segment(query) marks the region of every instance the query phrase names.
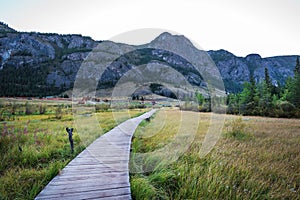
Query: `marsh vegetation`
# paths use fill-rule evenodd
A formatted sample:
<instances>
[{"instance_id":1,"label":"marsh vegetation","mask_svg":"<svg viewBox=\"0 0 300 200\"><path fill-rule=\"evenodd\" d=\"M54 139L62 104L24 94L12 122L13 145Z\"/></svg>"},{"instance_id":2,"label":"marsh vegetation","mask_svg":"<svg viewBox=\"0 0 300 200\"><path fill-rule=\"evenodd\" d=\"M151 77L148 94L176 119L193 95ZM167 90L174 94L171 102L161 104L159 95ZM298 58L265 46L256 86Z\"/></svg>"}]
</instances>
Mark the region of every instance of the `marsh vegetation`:
<instances>
[{"instance_id":1,"label":"marsh vegetation","mask_svg":"<svg viewBox=\"0 0 300 200\"><path fill-rule=\"evenodd\" d=\"M190 116L191 121L200 117L199 125L194 139L187 150L174 162L169 163L157 162L153 171L147 171L148 165L152 165L155 158L150 156L141 167L146 170L142 173L132 173L130 178L132 194L134 199L299 199L300 195L299 187L300 181L300 155L299 151L300 137L300 130L299 119L287 119L256 117L249 117L227 116L221 137L212 151L202 159L200 155L200 149L211 119L211 113L200 113L166 109L158 112L150 122L143 122L136 131L132 146L132 154L154 152L172 142L179 129L182 112Z\"/></svg>"},{"instance_id":2,"label":"marsh vegetation","mask_svg":"<svg viewBox=\"0 0 300 200\"><path fill-rule=\"evenodd\" d=\"M71 102L66 102L31 100L2 100L0 111L1 116L0 127L0 199L33 199L47 184L51 179L59 173L61 169L88 145L100 136L128 118L136 116L146 111L140 109L122 110L98 109L97 112L86 113L80 116L78 120L83 120L87 130L84 134L78 133L74 121ZM74 153L71 152L66 127L74 127L73 137L74 143ZM101 129L92 127L95 125L91 117L96 117Z\"/></svg>"}]
</instances>

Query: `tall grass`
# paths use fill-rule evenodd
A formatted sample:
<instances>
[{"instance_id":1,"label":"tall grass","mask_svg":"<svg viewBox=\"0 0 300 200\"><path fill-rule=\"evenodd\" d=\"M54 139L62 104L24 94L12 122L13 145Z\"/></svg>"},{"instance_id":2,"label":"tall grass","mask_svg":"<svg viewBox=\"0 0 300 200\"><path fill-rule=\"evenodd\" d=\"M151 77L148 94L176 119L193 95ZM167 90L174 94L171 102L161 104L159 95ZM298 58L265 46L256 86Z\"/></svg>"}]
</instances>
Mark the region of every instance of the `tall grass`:
<instances>
[{"instance_id":1,"label":"tall grass","mask_svg":"<svg viewBox=\"0 0 300 200\"><path fill-rule=\"evenodd\" d=\"M87 146L97 138L118 124L127 119L145 112L144 110L138 110L107 112L91 113L97 120L99 125L101 125L101 131L93 131L94 129L89 128L89 134L78 133L75 128L73 137L74 143L74 153L71 153L67 132L65 130L66 127L75 127L73 115L71 113L71 106L66 104L63 105L58 103L43 104L47 109L40 108L41 103L36 102L30 105L30 109L35 110L41 110L46 112L43 114L35 113L27 115L21 111L26 109L24 102L18 102L20 106L15 110L14 119L0 122L0 199L33 199L54 176L58 174L61 169ZM7 113L11 108L8 102L0 108ZM82 117L86 125L91 127L95 124L89 124L91 117ZM57 117L56 111L59 107L59 117Z\"/></svg>"},{"instance_id":2,"label":"tall grass","mask_svg":"<svg viewBox=\"0 0 300 200\"><path fill-rule=\"evenodd\" d=\"M150 172L136 173L131 173L131 185L132 195L134 199L300 199L300 154L299 150L300 138L299 120L293 119L276 119L257 117L245 117L227 116L223 136L218 142L214 149L204 158L200 158L199 153L203 139L209 126L210 118L210 113L190 113L192 121L200 115L200 121L196 136L187 151L181 154L179 158L174 162L165 165L161 165ZM169 110L164 112L158 112L153 120L146 122L136 130L135 137L132 144L134 148L133 154L139 152L144 153L154 151L166 144L174 137L174 131L177 121L167 121L167 125L161 126L160 121L163 117L170 119L175 117L180 111ZM139 138L140 133L145 135Z\"/></svg>"}]
</instances>

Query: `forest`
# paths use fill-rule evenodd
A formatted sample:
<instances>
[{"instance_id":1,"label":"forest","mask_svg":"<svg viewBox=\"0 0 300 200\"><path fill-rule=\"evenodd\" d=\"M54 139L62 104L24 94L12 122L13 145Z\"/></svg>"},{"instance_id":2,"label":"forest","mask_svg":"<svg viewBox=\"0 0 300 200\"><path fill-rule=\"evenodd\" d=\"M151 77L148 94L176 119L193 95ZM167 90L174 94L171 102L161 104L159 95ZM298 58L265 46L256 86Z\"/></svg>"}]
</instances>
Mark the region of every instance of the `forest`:
<instances>
[{"instance_id":1,"label":"forest","mask_svg":"<svg viewBox=\"0 0 300 200\"><path fill-rule=\"evenodd\" d=\"M296 65L294 71L294 77L288 77L284 85L282 86L279 84L276 85L272 84L267 68L265 68L265 77L257 83L251 75L250 82L244 83L242 92L235 94L229 94L227 97L227 104L228 106L227 113L231 114L254 115L259 116L282 117L300 117L300 67L299 56L296 61Z\"/></svg>"}]
</instances>

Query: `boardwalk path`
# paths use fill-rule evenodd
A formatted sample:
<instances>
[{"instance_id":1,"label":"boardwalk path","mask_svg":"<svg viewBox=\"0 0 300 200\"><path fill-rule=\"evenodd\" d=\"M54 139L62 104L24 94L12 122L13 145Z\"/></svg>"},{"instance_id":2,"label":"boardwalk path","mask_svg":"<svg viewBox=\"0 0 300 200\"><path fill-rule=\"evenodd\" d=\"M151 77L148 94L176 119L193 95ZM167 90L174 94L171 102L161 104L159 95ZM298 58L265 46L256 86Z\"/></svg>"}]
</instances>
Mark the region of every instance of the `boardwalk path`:
<instances>
[{"instance_id":1,"label":"boardwalk path","mask_svg":"<svg viewBox=\"0 0 300 200\"><path fill-rule=\"evenodd\" d=\"M138 117L127 120L96 140L66 166L59 175L56 176L41 192L35 199L62 199L66 200L87 199L131 199L128 162L129 164L130 145L132 136L139 123L144 119L151 116L156 110L152 110Z\"/></svg>"}]
</instances>

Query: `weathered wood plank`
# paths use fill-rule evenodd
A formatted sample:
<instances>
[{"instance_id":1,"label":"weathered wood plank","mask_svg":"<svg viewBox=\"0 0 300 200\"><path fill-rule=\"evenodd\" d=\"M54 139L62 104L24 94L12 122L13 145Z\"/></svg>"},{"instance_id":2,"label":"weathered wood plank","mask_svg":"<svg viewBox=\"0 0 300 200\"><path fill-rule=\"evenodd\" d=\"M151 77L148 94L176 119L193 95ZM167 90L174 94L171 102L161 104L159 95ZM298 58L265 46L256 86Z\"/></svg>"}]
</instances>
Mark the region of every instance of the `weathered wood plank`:
<instances>
[{"instance_id":1,"label":"weathered wood plank","mask_svg":"<svg viewBox=\"0 0 300 200\"><path fill-rule=\"evenodd\" d=\"M63 176L65 175L59 177L57 180L60 181L73 181L74 184L77 181L86 180L90 180L95 179L95 181L100 180L104 180L112 178L117 179L122 179L125 175L125 177L129 174L125 173L118 174L114 173L105 174L89 175L84 174L86 175Z\"/></svg>"},{"instance_id":2,"label":"weathered wood plank","mask_svg":"<svg viewBox=\"0 0 300 200\"><path fill-rule=\"evenodd\" d=\"M105 185L110 184L121 183L122 181L123 180L115 179L106 179L105 182L103 181L100 182L99 180L91 179L93 181L87 181L83 180L79 181L81 180L76 181L76 186L81 187L89 186L94 185ZM75 188L74 185L74 181L68 181L64 180L66 181L59 181L61 182L55 181L52 182L52 180L49 184L48 183L49 187L58 186L69 186ZM129 184L128 180L125 180L125 182Z\"/></svg>"},{"instance_id":3,"label":"weathered wood plank","mask_svg":"<svg viewBox=\"0 0 300 200\"><path fill-rule=\"evenodd\" d=\"M69 193L80 193L88 191L100 190L118 188L122 188L129 187L131 186L127 183L113 183L111 184L98 184L84 185L84 187L77 187L79 188L70 187L70 185L65 185L53 186L52 189L54 190L48 190L42 194L45 196L56 195L66 193L66 189L68 192Z\"/></svg>"},{"instance_id":4,"label":"weathered wood plank","mask_svg":"<svg viewBox=\"0 0 300 200\"><path fill-rule=\"evenodd\" d=\"M130 187L123 187L125 188L120 187L122 188L117 188L101 190L100 189L88 191L80 192L67 193L69 192L67 191L64 193L57 194L51 195L43 195L38 199L62 199L66 200L71 199L69 200L80 199L98 198L115 197L117 198L120 195L125 195L130 194Z\"/></svg>"},{"instance_id":5,"label":"weathered wood plank","mask_svg":"<svg viewBox=\"0 0 300 200\"><path fill-rule=\"evenodd\" d=\"M139 117L127 120L104 135L97 139L74 159L54 178L50 182L40 193L35 199L62 199L66 200L89 199L131 199L129 176L129 168L128 168L130 149L131 138L137 126L142 120L151 116L156 110L152 110Z\"/></svg>"}]
</instances>

